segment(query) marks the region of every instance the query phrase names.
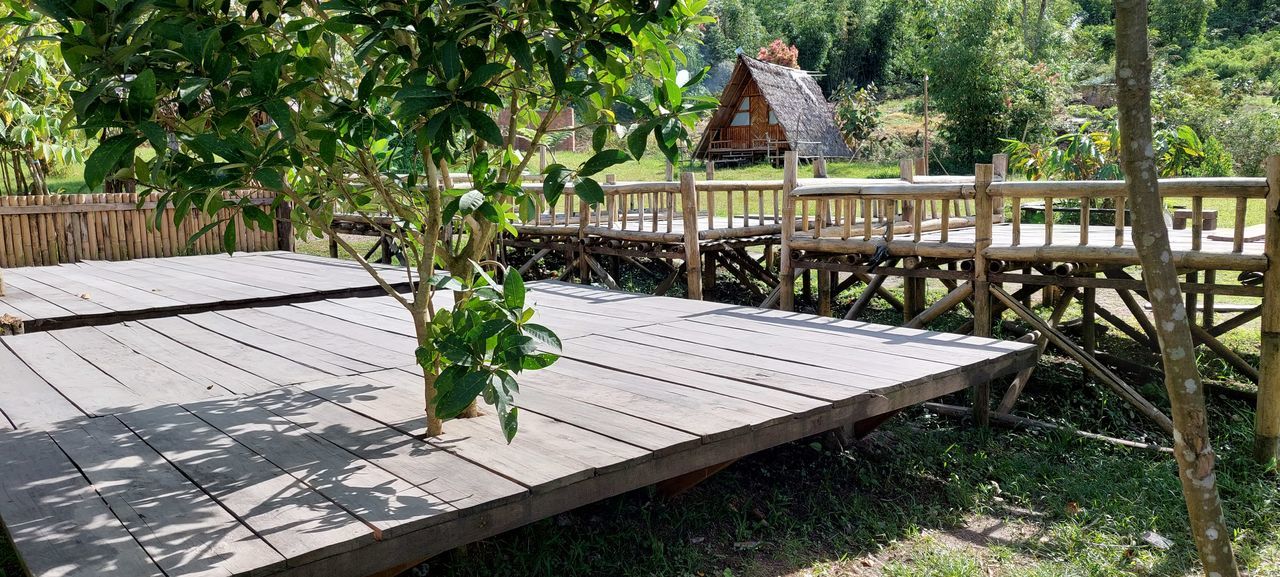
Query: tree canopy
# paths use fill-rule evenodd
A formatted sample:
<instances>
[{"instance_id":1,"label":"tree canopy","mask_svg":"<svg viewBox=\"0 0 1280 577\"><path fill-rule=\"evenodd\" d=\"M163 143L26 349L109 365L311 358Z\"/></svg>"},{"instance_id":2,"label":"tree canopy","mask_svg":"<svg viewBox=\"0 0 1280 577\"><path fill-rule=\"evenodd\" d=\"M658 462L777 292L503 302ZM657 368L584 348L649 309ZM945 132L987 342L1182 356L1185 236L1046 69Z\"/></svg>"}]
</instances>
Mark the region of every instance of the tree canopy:
<instances>
[{"instance_id":1,"label":"tree canopy","mask_svg":"<svg viewBox=\"0 0 1280 577\"><path fill-rule=\"evenodd\" d=\"M233 206L258 227L271 228L276 218L239 191L263 188L277 193L277 206L292 205L292 219L307 233L333 236L412 314L416 324L430 434L439 434L442 420L472 412L478 396L496 407L508 440L517 432L516 375L554 363L560 342L550 330L533 322L520 275L491 260L492 241L521 213L532 215L539 200L519 185L536 146L548 135L550 122L564 107L576 107L582 125L592 131L594 155L577 166L548 166L541 201L555 205L567 184L590 203L604 198L596 174L644 151L651 137L661 152L675 161L699 113L715 106L715 100L684 95L705 73L691 70L676 40L705 20L703 0L666 0L646 9L626 0L413 1L390 4L364 0L289 0L281 2L39 0L39 7L59 24L58 38L69 69L83 89L73 92L76 119L100 144L85 165L88 186L127 173L161 206L176 206L179 217L193 208L213 213ZM412 294L400 295L330 227L335 210L358 214L402 245L415 281ZM627 94L631 81L645 77L654 88L644 99ZM611 132L628 128L627 150L606 147ZM465 168L466 183L451 187L450 167ZM226 222L225 249L235 249L235 222ZM631 127L618 126L619 108L635 121ZM437 293L454 295L450 305L433 302ZM385 211L394 217L389 225L370 218ZM135 153L144 145L156 152L148 159ZM515 148L519 137L530 143L524 151Z\"/></svg>"}]
</instances>

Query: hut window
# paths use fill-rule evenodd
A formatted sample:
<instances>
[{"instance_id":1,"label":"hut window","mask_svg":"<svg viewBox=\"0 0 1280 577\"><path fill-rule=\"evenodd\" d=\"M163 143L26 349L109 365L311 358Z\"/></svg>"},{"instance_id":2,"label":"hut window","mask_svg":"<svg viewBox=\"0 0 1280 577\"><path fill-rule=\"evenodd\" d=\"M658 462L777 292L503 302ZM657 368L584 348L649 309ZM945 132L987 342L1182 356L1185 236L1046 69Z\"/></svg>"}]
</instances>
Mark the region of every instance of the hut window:
<instances>
[{"instance_id":1,"label":"hut window","mask_svg":"<svg viewBox=\"0 0 1280 577\"><path fill-rule=\"evenodd\" d=\"M778 124L777 119L773 111L771 110L770 109L768 117L768 121L770 125L776 125Z\"/></svg>"},{"instance_id":2,"label":"hut window","mask_svg":"<svg viewBox=\"0 0 1280 577\"><path fill-rule=\"evenodd\" d=\"M750 106L750 98L742 98L738 107L738 111L748 111Z\"/></svg>"}]
</instances>

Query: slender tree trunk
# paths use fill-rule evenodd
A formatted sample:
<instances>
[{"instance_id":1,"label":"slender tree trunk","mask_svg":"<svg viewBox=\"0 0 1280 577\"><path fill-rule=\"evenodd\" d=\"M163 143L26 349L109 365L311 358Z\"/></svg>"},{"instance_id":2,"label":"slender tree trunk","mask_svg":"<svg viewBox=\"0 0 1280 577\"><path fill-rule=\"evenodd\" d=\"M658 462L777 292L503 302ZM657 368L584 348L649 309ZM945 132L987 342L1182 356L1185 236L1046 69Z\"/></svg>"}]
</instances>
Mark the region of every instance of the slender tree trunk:
<instances>
[{"instance_id":1,"label":"slender tree trunk","mask_svg":"<svg viewBox=\"0 0 1280 577\"><path fill-rule=\"evenodd\" d=\"M435 437L442 434L442 421L437 417L435 402L436 389L435 383L439 372L430 367L422 366L424 381L424 399L427 422L426 436ZM423 308L413 312L416 336L419 347L432 348L426 320Z\"/></svg>"},{"instance_id":2,"label":"slender tree trunk","mask_svg":"<svg viewBox=\"0 0 1280 577\"><path fill-rule=\"evenodd\" d=\"M1165 372L1165 385L1170 398L1174 425L1174 450L1193 535L1206 574L1210 577L1236 577L1239 573L1231 547L1231 532L1226 524L1215 478L1215 454L1210 443L1203 385L1196 365L1194 345L1189 326L1190 318L1184 304L1175 268L1171 261L1171 250L1158 187L1158 176L1152 147L1150 61L1148 41L1148 4L1146 0L1117 0L1115 21L1119 119L1122 145L1121 154L1133 216L1132 236L1142 264L1143 275L1151 300Z\"/></svg>"}]
</instances>

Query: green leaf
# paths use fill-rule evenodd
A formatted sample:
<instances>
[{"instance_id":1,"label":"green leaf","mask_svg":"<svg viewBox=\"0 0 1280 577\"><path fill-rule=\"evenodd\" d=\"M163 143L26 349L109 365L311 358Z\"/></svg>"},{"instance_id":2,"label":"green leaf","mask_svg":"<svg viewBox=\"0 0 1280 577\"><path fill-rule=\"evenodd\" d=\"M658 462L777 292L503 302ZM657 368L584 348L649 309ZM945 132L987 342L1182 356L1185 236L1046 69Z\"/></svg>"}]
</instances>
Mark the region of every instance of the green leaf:
<instances>
[{"instance_id":1,"label":"green leaf","mask_svg":"<svg viewBox=\"0 0 1280 577\"><path fill-rule=\"evenodd\" d=\"M634 159L640 160L643 156L647 146L648 136L653 128L652 123L647 122L637 126L627 137L627 141L628 147Z\"/></svg>"},{"instance_id":2,"label":"green leaf","mask_svg":"<svg viewBox=\"0 0 1280 577\"><path fill-rule=\"evenodd\" d=\"M610 167L631 160L625 151L614 149L609 149L600 151L584 162L578 173L582 176L591 176Z\"/></svg>"},{"instance_id":3,"label":"green leaf","mask_svg":"<svg viewBox=\"0 0 1280 577\"><path fill-rule=\"evenodd\" d=\"M575 182L575 191L581 199L592 205L598 204L604 201L604 192L601 186L594 179L588 178L581 178Z\"/></svg>"},{"instance_id":4,"label":"green leaf","mask_svg":"<svg viewBox=\"0 0 1280 577\"><path fill-rule=\"evenodd\" d=\"M484 203L485 199L484 195L478 191L472 190L462 195L459 199L459 212L464 215L474 212L480 205Z\"/></svg>"},{"instance_id":5,"label":"green leaf","mask_svg":"<svg viewBox=\"0 0 1280 577\"><path fill-rule=\"evenodd\" d=\"M609 126L605 125L601 125L594 129L592 139L592 148L594 152L600 152L606 144L609 131Z\"/></svg>"},{"instance_id":6,"label":"green leaf","mask_svg":"<svg viewBox=\"0 0 1280 577\"><path fill-rule=\"evenodd\" d=\"M480 138L496 146L500 146L504 145L502 132L494 120L487 114L481 110L473 108L467 107L466 112L468 122Z\"/></svg>"},{"instance_id":7,"label":"green leaf","mask_svg":"<svg viewBox=\"0 0 1280 577\"><path fill-rule=\"evenodd\" d=\"M483 391L488 383L490 373L480 370L472 370L463 374L453 382L451 387L440 390L436 400L437 416L442 419L450 419L455 417L468 407Z\"/></svg>"},{"instance_id":8,"label":"green leaf","mask_svg":"<svg viewBox=\"0 0 1280 577\"><path fill-rule=\"evenodd\" d=\"M513 30L502 36L500 40L510 53L520 67L526 71L532 71L534 67L532 56L528 41L522 32Z\"/></svg>"},{"instance_id":9,"label":"green leaf","mask_svg":"<svg viewBox=\"0 0 1280 577\"><path fill-rule=\"evenodd\" d=\"M144 140L131 134L121 134L109 138L101 143L85 162L84 177L87 186L90 190L94 190L103 183L105 179L115 173L119 165L124 164L123 160L127 157L131 157L134 149Z\"/></svg>"},{"instance_id":10,"label":"green leaf","mask_svg":"<svg viewBox=\"0 0 1280 577\"><path fill-rule=\"evenodd\" d=\"M514 268L509 268L504 278L503 288L504 300L507 307L518 311L524 307L526 292L525 285L518 271Z\"/></svg>"},{"instance_id":11,"label":"green leaf","mask_svg":"<svg viewBox=\"0 0 1280 577\"><path fill-rule=\"evenodd\" d=\"M509 445L513 441L518 429L518 413L519 409L513 406L508 413L500 414L500 416L503 433Z\"/></svg>"},{"instance_id":12,"label":"green leaf","mask_svg":"<svg viewBox=\"0 0 1280 577\"><path fill-rule=\"evenodd\" d=\"M237 228L234 219L230 219L226 221L226 227L223 236L223 249L229 254L234 253L237 245Z\"/></svg>"},{"instance_id":13,"label":"green leaf","mask_svg":"<svg viewBox=\"0 0 1280 577\"><path fill-rule=\"evenodd\" d=\"M531 323L527 323L522 328L523 332L534 339L543 346L545 352L558 353L562 350L562 343L556 334L550 329L542 325Z\"/></svg>"},{"instance_id":14,"label":"green leaf","mask_svg":"<svg viewBox=\"0 0 1280 577\"><path fill-rule=\"evenodd\" d=\"M135 120L149 119L154 110L157 91L156 78L154 72L149 68L139 72L129 86L129 92L127 100L128 107Z\"/></svg>"}]
</instances>

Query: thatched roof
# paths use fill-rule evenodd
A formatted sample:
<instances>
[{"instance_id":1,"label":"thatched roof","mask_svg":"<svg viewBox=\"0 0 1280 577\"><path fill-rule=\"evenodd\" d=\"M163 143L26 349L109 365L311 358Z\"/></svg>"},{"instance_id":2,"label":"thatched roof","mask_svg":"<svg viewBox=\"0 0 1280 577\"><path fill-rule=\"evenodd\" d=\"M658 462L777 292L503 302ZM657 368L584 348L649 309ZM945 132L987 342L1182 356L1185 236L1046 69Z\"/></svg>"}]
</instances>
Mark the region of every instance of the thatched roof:
<instances>
[{"instance_id":1,"label":"thatched roof","mask_svg":"<svg viewBox=\"0 0 1280 577\"><path fill-rule=\"evenodd\" d=\"M764 62L740 54L732 76L721 96L721 105L712 116L694 153L695 158L704 158L710 143L709 139L713 130L728 125L736 111L736 104L749 79L753 79L784 131L789 145L801 157L849 158L853 155L836 125L831 104L827 102L817 82L805 71Z\"/></svg>"}]
</instances>

